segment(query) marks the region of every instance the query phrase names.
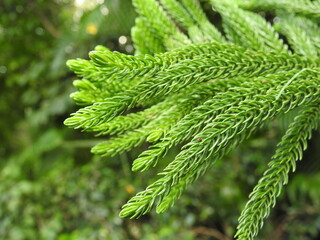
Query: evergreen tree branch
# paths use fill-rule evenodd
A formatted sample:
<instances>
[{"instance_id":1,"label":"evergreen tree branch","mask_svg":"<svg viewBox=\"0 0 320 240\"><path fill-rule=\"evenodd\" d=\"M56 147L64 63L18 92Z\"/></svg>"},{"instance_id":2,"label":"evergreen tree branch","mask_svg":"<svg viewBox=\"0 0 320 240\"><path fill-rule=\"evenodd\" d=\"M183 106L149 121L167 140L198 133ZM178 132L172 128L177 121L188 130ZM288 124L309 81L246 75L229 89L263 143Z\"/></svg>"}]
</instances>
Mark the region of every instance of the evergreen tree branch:
<instances>
[{"instance_id":1,"label":"evergreen tree branch","mask_svg":"<svg viewBox=\"0 0 320 240\"><path fill-rule=\"evenodd\" d=\"M239 221L238 229L235 237L238 239L249 240L254 239L263 224L264 219L269 215L271 207L275 207L276 199L280 194L283 186L288 183L288 175L290 171L295 171L296 167L296 161L301 160L303 151L307 149L307 140L311 138L312 129L313 130L317 128L320 110L318 102L305 105L298 115L290 125L287 131L278 145L275 155L273 156L268 168L253 190L249 197L250 198L242 212Z\"/></svg>"},{"instance_id":2,"label":"evergreen tree branch","mask_svg":"<svg viewBox=\"0 0 320 240\"><path fill-rule=\"evenodd\" d=\"M251 77L270 74L295 68L299 69L316 66L316 63L302 58L296 55L291 55L283 53L259 53L249 50L245 50L240 47L229 45L211 43L212 48L207 49L213 53L200 55L188 60L183 60L163 71L160 71L150 79L141 82L134 87L111 98L106 100L81 109L65 121L66 125L76 128L90 128L108 121L121 114L133 107L139 102L143 100L164 96L172 92L176 92L188 86L218 78L222 79L236 76L243 77ZM137 65L144 65L137 60ZM185 49L181 49L182 55ZM158 55L159 58L163 56Z\"/></svg>"},{"instance_id":3,"label":"evergreen tree branch","mask_svg":"<svg viewBox=\"0 0 320 240\"><path fill-rule=\"evenodd\" d=\"M272 26L263 18L259 15L248 11L243 10L239 8L233 3L226 3L229 1L223 1L211 0L213 7L221 14L223 21L223 26L226 33L228 39L235 44L245 47L248 47L256 50L269 51L279 51L288 52L287 47L279 37L279 36Z\"/></svg>"},{"instance_id":4,"label":"evergreen tree branch","mask_svg":"<svg viewBox=\"0 0 320 240\"><path fill-rule=\"evenodd\" d=\"M195 0L182 0L181 3L187 10L193 18L194 20L202 31L205 37L204 41L212 41L223 42L226 40L213 24L210 23L205 14L200 7L199 1Z\"/></svg>"},{"instance_id":5,"label":"evergreen tree branch","mask_svg":"<svg viewBox=\"0 0 320 240\"><path fill-rule=\"evenodd\" d=\"M295 53L300 54L312 59L316 59L319 55L320 51L320 38L319 36L320 28L315 24L311 21L302 17L287 14L283 14L279 16L280 20L275 26L276 29L286 36L289 42L291 47L294 49Z\"/></svg>"},{"instance_id":6,"label":"evergreen tree branch","mask_svg":"<svg viewBox=\"0 0 320 240\"><path fill-rule=\"evenodd\" d=\"M178 47L181 47L186 44L190 43L190 41L176 26L166 14L161 7L157 1L153 0L133 0L133 4L140 16L146 19L145 24L149 28L153 35L162 40L167 50L171 50ZM167 39L171 39L171 41L167 41Z\"/></svg>"},{"instance_id":7,"label":"evergreen tree branch","mask_svg":"<svg viewBox=\"0 0 320 240\"><path fill-rule=\"evenodd\" d=\"M133 40L135 50L135 54L152 54L150 55L157 53L165 52L165 46L163 40L156 35L153 35L149 28L147 26L145 18L141 17L137 17L135 21L135 25L132 29L131 31L131 35Z\"/></svg>"},{"instance_id":8,"label":"evergreen tree branch","mask_svg":"<svg viewBox=\"0 0 320 240\"><path fill-rule=\"evenodd\" d=\"M100 102L109 97L112 97L115 93L117 91L113 91L105 89L104 90L101 86L97 86L88 80L87 79L84 79L80 80L74 80L73 84L79 91L71 93L70 98L75 101L78 105L85 106L91 105L92 104L96 102Z\"/></svg>"},{"instance_id":9,"label":"evergreen tree branch","mask_svg":"<svg viewBox=\"0 0 320 240\"><path fill-rule=\"evenodd\" d=\"M99 136L108 134L112 135L125 132L125 131L137 128L151 121L160 115L164 111L170 109L174 104L173 99L166 99L142 111L136 113L132 113L122 116L118 116L113 119L98 126L86 130L97 132Z\"/></svg>"},{"instance_id":10,"label":"evergreen tree branch","mask_svg":"<svg viewBox=\"0 0 320 240\"><path fill-rule=\"evenodd\" d=\"M256 95L260 94L261 95L272 89L277 88L282 85L285 86L288 82L284 83L283 73L269 75L268 77L259 77L249 82L241 78L229 79L228 82L235 86L230 88L225 92L221 92L207 101L197 107L189 114L179 121L164 137L161 142L151 146L148 150L143 152L133 163L133 171L144 171L157 164L158 160L166 155L169 149L188 140L193 137L202 130L205 125L216 117L223 113L231 107L246 99L250 99ZM301 71L295 70L291 70L289 76L287 73L286 77L300 76ZM279 93L280 95L286 88L282 88Z\"/></svg>"},{"instance_id":11,"label":"evergreen tree branch","mask_svg":"<svg viewBox=\"0 0 320 240\"><path fill-rule=\"evenodd\" d=\"M300 0L266 0L262 1L258 0L251 0L247 1L238 1L238 4L242 7L249 10L261 10L265 11L276 10L284 10L289 12L296 13L300 15L312 18L319 19L320 17L320 1Z\"/></svg>"},{"instance_id":12,"label":"evergreen tree branch","mask_svg":"<svg viewBox=\"0 0 320 240\"><path fill-rule=\"evenodd\" d=\"M220 91L224 91L229 87L230 83L223 81L219 83L208 83L204 84L178 95L178 97L174 94L173 99L175 103L165 105L168 109L163 109L163 111L158 113L158 116L153 117L147 124L138 129L132 130L104 142L100 143L93 148L91 152L104 156L113 156L124 151L128 151L140 145L146 140L150 142L154 142L157 141L179 120L187 114L196 106L200 104ZM130 121L132 117L119 116L118 118L124 119L124 123ZM119 120L117 122L113 121L109 122L109 124L116 124ZM123 127L132 126L131 122ZM143 115L150 111L145 110ZM141 115L138 116L138 121L140 120ZM138 114L134 114L135 118ZM119 125L115 125L117 126L119 131ZM109 128L113 130L116 128ZM109 132L107 128L105 131Z\"/></svg>"},{"instance_id":13,"label":"evergreen tree branch","mask_svg":"<svg viewBox=\"0 0 320 240\"><path fill-rule=\"evenodd\" d=\"M180 2L173 0L161 0L161 2L165 8L174 18L181 26L187 30L192 41L195 43L210 41L214 41L223 42L224 39L219 31L209 22L204 14L199 7L197 2L193 0L184 0Z\"/></svg>"},{"instance_id":14,"label":"evergreen tree branch","mask_svg":"<svg viewBox=\"0 0 320 240\"><path fill-rule=\"evenodd\" d=\"M193 182L204 173L207 168L244 140L267 120L271 119L278 115L282 112L286 112L300 105L314 102L319 96L319 74L313 72L309 73L303 72L285 89L285 93L279 96L283 86L279 86L276 90L271 90L265 95L257 95L253 98L242 101L237 105L230 108L224 113L219 115L204 127L202 131L194 137L192 141L185 145L184 149L177 156L174 161L169 164L161 174L164 176L149 186L146 190L139 193L125 204L120 214L122 217L138 217L149 212L154 205L157 205L157 212L162 212L172 205L186 187ZM214 159L209 158L214 155Z\"/></svg>"},{"instance_id":15,"label":"evergreen tree branch","mask_svg":"<svg viewBox=\"0 0 320 240\"><path fill-rule=\"evenodd\" d=\"M186 29L188 33L190 39L191 39L193 43L197 43L204 42L205 36L204 38L204 34L199 27L195 22L193 18L190 14L183 6L180 2L173 0L161 0L162 5L163 5L168 12L178 23L181 27Z\"/></svg>"},{"instance_id":16,"label":"evergreen tree branch","mask_svg":"<svg viewBox=\"0 0 320 240\"><path fill-rule=\"evenodd\" d=\"M160 159L165 156L169 149L179 144L184 144L180 152L170 164L160 173L161 177L131 199L124 206L120 216L135 218L147 213L155 206L159 214L172 206L186 188L202 175L212 165L236 147L269 120L300 106L301 111L289 127L269 165L268 169L255 188L240 218L237 235L238 239L252 239L256 236L282 188L288 181L288 172L295 169L295 161L300 160L309 138L319 119L320 75L320 41L319 32L320 2L303 0L246 0L207 0L219 13L222 18L222 29L211 24L196 0L133 0L139 15L132 33L137 55L133 56L113 52L102 46L98 46L89 54L90 60L72 59L66 64L82 79L73 81L78 91L70 96L77 104L86 106L73 114L64 122L67 126L93 132L98 135L119 134L95 146L91 152L105 156L112 156L131 149L147 141L155 144L141 154L133 163L133 171L143 171L155 166ZM277 17L273 26L269 22L269 11ZM133 113L127 112L137 106L143 108L140 112ZM284 44L277 31L284 35L290 44ZM267 12L267 20L262 16ZM225 36L230 42L225 44Z\"/></svg>"}]
</instances>

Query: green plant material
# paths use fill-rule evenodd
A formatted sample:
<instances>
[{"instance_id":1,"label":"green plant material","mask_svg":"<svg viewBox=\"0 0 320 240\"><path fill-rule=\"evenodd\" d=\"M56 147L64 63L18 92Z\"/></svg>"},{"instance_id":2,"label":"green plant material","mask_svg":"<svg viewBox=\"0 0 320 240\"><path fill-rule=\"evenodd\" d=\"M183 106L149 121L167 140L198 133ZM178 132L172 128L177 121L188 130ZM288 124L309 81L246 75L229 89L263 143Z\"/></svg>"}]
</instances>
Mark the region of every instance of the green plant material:
<instances>
[{"instance_id":1,"label":"green plant material","mask_svg":"<svg viewBox=\"0 0 320 240\"><path fill-rule=\"evenodd\" d=\"M250 198L242 212L239 221L238 230L236 234L238 239L251 239L255 237L262 226L264 218L268 217L271 207L275 207L276 199L280 194L283 186L289 182L288 175L290 171L295 171L296 167L296 161L301 160L303 155L303 151L307 149L307 142L311 137L312 130L316 129L319 116L319 104L317 103L307 105L300 111L298 115L290 125L287 131L278 145L275 155L273 156L268 168L251 193Z\"/></svg>"},{"instance_id":2,"label":"green plant material","mask_svg":"<svg viewBox=\"0 0 320 240\"><path fill-rule=\"evenodd\" d=\"M71 117L65 121L65 124L71 127L88 129L108 121L134 107L138 103L149 99L162 97L172 92L176 92L185 87L218 78L247 77L251 77L270 74L275 72L289 70L293 68L300 69L318 66L315 62L306 60L297 55L291 55L283 53L276 54L272 53L258 53L232 45L224 44L207 43L202 45L183 48L172 53L182 56L185 54L190 56L195 47L201 50L196 52L208 52L206 53L197 55L193 58L190 57L177 63L172 65L166 69L158 71L155 75L142 81L132 88L120 93L112 98L106 99L102 102L98 102L85 108L81 109ZM156 55L153 59L150 55L151 62L156 66L166 61L161 59L169 59L174 56L162 54L164 55ZM138 55L133 61L135 65L132 64L129 68L136 68L138 72L144 71L144 62ZM160 62L156 61L160 58Z\"/></svg>"},{"instance_id":3,"label":"green plant material","mask_svg":"<svg viewBox=\"0 0 320 240\"><path fill-rule=\"evenodd\" d=\"M273 51L275 50L280 52L282 51L287 52L287 47L279 37L278 33L275 30L264 18L259 15L239 8L235 5L226 4L221 1L211 0L213 7L221 14L223 21L223 27L226 33L228 40L235 44L253 49L266 51Z\"/></svg>"},{"instance_id":4,"label":"green plant material","mask_svg":"<svg viewBox=\"0 0 320 240\"><path fill-rule=\"evenodd\" d=\"M153 36L163 42L163 46L168 50L174 49L175 48L180 47L190 42L187 37L180 31L174 23L167 15L163 9L160 5L156 0L133 0L133 4L141 18L144 19L144 25L149 28ZM145 28L138 28L141 35L144 32L140 32ZM136 45L138 44L136 41ZM142 40L145 41L145 39Z\"/></svg>"},{"instance_id":5,"label":"green plant material","mask_svg":"<svg viewBox=\"0 0 320 240\"><path fill-rule=\"evenodd\" d=\"M279 22L275 26L275 28L286 36L291 45L295 52L305 56L312 59L316 59L319 55L320 51L320 39L319 35L320 27L311 20L304 17L291 15L292 14L283 14L279 16L280 18Z\"/></svg>"},{"instance_id":6,"label":"green plant material","mask_svg":"<svg viewBox=\"0 0 320 240\"><path fill-rule=\"evenodd\" d=\"M319 1L299 0L279 0L281 1L273 0L268 0L264 1L256 0L243 1L239 1L235 0L241 5L241 7L252 10L261 10L266 11L279 10L283 10L299 14L300 15L312 18L317 19L320 17L320 5Z\"/></svg>"},{"instance_id":7,"label":"green plant material","mask_svg":"<svg viewBox=\"0 0 320 240\"><path fill-rule=\"evenodd\" d=\"M196 1L192 0L185 0L180 2L173 0L161 0L161 2L164 7L183 28L187 29L189 36L193 43L203 42L210 41L216 41L220 42L225 40L224 39L221 34L208 20L205 15L201 10L198 5Z\"/></svg>"},{"instance_id":8,"label":"green plant material","mask_svg":"<svg viewBox=\"0 0 320 240\"><path fill-rule=\"evenodd\" d=\"M64 121L66 125L73 128L96 132L100 135L109 134L118 134L92 148L92 152L105 156L112 156L130 150L146 141L153 143L133 163L133 171L145 171L159 163L173 147L183 143L181 150L162 171L159 178L129 200L123 207L120 216L134 218L147 214L154 206L159 214L171 207L187 188L213 165L268 123L293 110L297 115L286 131L266 172L256 186L240 218L236 239L253 239L258 233L282 189L288 181L287 173L295 168L295 161L300 160L312 130L316 128L319 117L320 78L320 63L318 57L318 25L313 21L319 18L319 7L317 1L242 1L209 1L222 18L223 33L218 32L221 26L210 25L198 2L191 0L176 1L172 0L135 0L134 4L139 14L132 32L137 54L133 56L98 48L89 54L90 60L72 60L67 63L89 87L83 89L90 89L89 81L93 85L91 93L78 95L76 100L92 104L79 110ZM280 18L280 22L274 27L261 15L263 11L271 12L276 17ZM286 44L280 39L277 31L281 32L290 42ZM129 113L137 107L142 107L141 112ZM260 11L260 15L251 11ZM304 33L299 36L301 28ZM291 14L304 15L299 17Z\"/></svg>"},{"instance_id":9,"label":"green plant material","mask_svg":"<svg viewBox=\"0 0 320 240\"><path fill-rule=\"evenodd\" d=\"M146 19L142 17L138 17L135 21L135 26L132 28L131 32L132 38L134 42L135 52L137 54L151 54L165 52L165 47L161 39L156 35L152 33L146 23Z\"/></svg>"}]
</instances>

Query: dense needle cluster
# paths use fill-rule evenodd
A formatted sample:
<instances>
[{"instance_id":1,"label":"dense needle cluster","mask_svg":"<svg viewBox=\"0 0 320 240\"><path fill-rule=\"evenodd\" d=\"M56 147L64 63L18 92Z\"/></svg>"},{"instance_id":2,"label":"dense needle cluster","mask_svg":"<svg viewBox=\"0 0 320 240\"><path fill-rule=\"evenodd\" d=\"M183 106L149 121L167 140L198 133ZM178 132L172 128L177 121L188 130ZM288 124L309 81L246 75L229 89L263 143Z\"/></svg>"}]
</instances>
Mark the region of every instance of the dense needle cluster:
<instances>
[{"instance_id":1,"label":"dense needle cluster","mask_svg":"<svg viewBox=\"0 0 320 240\"><path fill-rule=\"evenodd\" d=\"M120 214L123 217L138 217L147 213L154 207L160 212L166 211L182 194L185 188L207 171L205 170L246 139L266 122L299 106L300 110L280 142L268 167L251 194L248 202L240 216L236 238L247 240L255 237L288 179L288 173L295 170L296 161L301 159L312 131L317 128L320 106L320 26L320 2L304 0L269 0L265 1L251 0L207 0L205 4L211 4L214 11L221 16L223 26L216 26L208 20L199 3L195 0L133 0L134 5L139 15L132 30L132 35L136 51L134 56L113 52L101 46L89 53L90 60L77 59L68 61L68 65L81 79L73 82L78 91L70 95L77 104L84 106L65 121L66 126L103 135L112 136L92 148L92 152L104 156L113 156L138 146L147 141L153 144L133 162L133 171L145 171L154 166L165 156L169 149L180 144L184 144L180 152L175 158L159 175L159 179L140 192L125 204ZM276 21L270 23L263 17L265 13L272 14ZM143 110L133 113L127 111L139 106Z\"/></svg>"}]
</instances>

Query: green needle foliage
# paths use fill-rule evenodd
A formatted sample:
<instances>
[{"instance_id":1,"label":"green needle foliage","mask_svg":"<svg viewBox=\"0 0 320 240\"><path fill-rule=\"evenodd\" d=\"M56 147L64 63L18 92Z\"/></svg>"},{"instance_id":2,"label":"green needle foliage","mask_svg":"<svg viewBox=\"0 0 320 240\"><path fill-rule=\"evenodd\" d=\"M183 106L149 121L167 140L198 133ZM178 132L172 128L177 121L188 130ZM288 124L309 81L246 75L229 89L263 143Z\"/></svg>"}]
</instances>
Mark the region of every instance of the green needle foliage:
<instances>
[{"instance_id":1,"label":"green needle foliage","mask_svg":"<svg viewBox=\"0 0 320 240\"><path fill-rule=\"evenodd\" d=\"M307 147L307 140L311 138L312 130L317 129L317 122L319 118L319 103L312 103L305 106L290 125L287 131L278 145L276 152L263 176L253 190L250 196L250 199L243 210L239 219L238 231L236 235L240 239L251 239L256 235L263 224L263 220L269 215L270 210L270 206L274 206L283 186L288 183L288 172L296 170L296 161L301 160L302 158L303 152Z\"/></svg>"},{"instance_id":2,"label":"green needle foliage","mask_svg":"<svg viewBox=\"0 0 320 240\"><path fill-rule=\"evenodd\" d=\"M307 141L311 136L311 132L316 129L319 118L320 88L320 40L319 36L320 2L303 0L261 1L219 1L213 0L207 1L221 17L222 25L211 23L198 2L194 0L134 0L134 5L139 14L132 32L136 54L132 56L110 51L100 45L89 54L90 60L77 59L68 61L68 65L81 79L74 82L78 91L71 96L78 105L86 105L65 121L66 126L103 135L114 135L91 149L93 153L105 156L112 156L132 149L147 141L153 143L133 163L133 171L144 171L157 165L170 149L180 144L184 144L180 152L159 175L159 179L132 198L124 205L120 215L124 217L136 218L147 213L155 206L159 213L166 211L182 194L185 189L202 175L211 166L249 137L266 123L296 108L300 109L278 146L275 154L265 172L249 197L248 202L241 214L235 238L244 240L253 239L258 233L281 191L284 185L288 183L288 173L295 170L296 162L302 159L302 153L307 147ZM266 14L272 15L276 20L274 24L265 19ZM129 112L137 107L141 111Z\"/></svg>"}]
</instances>

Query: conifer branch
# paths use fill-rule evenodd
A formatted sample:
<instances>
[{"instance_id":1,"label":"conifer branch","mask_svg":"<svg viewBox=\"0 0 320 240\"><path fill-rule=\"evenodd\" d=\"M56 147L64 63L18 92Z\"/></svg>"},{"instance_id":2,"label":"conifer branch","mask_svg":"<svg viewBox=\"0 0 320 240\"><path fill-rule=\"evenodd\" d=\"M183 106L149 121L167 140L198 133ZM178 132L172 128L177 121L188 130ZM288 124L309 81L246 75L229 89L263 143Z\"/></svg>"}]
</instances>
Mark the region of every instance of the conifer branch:
<instances>
[{"instance_id":1,"label":"conifer branch","mask_svg":"<svg viewBox=\"0 0 320 240\"><path fill-rule=\"evenodd\" d=\"M263 18L259 15L251 12L240 9L235 4L227 3L224 1L210 0L213 6L221 15L223 19L223 26L227 36L228 40L236 44L244 47L248 47L256 50L269 51L279 51L288 52L287 47L279 37L279 36L272 26Z\"/></svg>"},{"instance_id":2,"label":"conifer branch","mask_svg":"<svg viewBox=\"0 0 320 240\"><path fill-rule=\"evenodd\" d=\"M214 41L223 42L224 39L219 31L209 22L196 1L192 0L184 0L180 2L173 0L161 0L161 2L166 9L181 26L187 30L192 41L195 43L210 41Z\"/></svg>"},{"instance_id":3,"label":"conifer branch","mask_svg":"<svg viewBox=\"0 0 320 240\"><path fill-rule=\"evenodd\" d=\"M146 140L150 142L154 142L157 141L179 120L187 114L196 106L200 104L220 91L225 91L231 84L225 81L222 81L217 83L208 83L200 85L188 91L184 91L182 94L174 95L173 94L172 99L175 103L166 101L164 105L162 102L157 105L156 111L158 111L158 116L155 116L156 113L152 112L152 119L150 119L149 123L140 128L129 131L121 135L96 145L92 150L93 153L105 156L113 156L124 151L128 151L140 145ZM152 108L150 108L141 113L131 114L127 116L120 116L105 124L100 129L106 129L105 125L109 124L109 130L103 133L114 133L110 130L116 131L116 130L120 131L126 130L130 127L133 128L134 121L130 121L137 117L136 121L137 125L141 121L145 121L144 117L151 112ZM124 124L118 125L119 120L123 120ZM165 105L167 109L163 108Z\"/></svg>"},{"instance_id":4,"label":"conifer branch","mask_svg":"<svg viewBox=\"0 0 320 240\"><path fill-rule=\"evenodd\" d=\"M75 101L78 105L85 106L93 104L93 103L102 101L107 98L113 96L115 91L104 89L100 86L97 86L88 80L87 79L84 79L80 80L74 80L73 85L80 91L74 92L70 95L71 99Z\"/></svg>"},{"instance_id":5,"label":"conifer branch","mask_svg":"<svg viewBox=\"0 0 320 240\"><path fill-rule=\"evenodd\" d=\"M319 102L315 102L304 106L298 115L290 125L287 131L278 145L275 155L273 156L268 168L253 190L249 197L250 198L242 212L239 221L238 230L235 236L238 239L249 240L254 239L263 224L264 219L269 215L271 207L275 207L276 199L280 194L282 189L282 186L288 184L288 175L290 171L295 171L297 161L302 159L302 153L307 147L307 140L311 138L312 129L313 130L317 128L320 111Z\"/></svg>"},{"instance_id":6,"label":"conifer branch","mask_svg":"<svg viewBox=\"0 0 320 240\"><path fill-rule=\"evenodd\" d=\"M124 132L128 130L135 129L151 121L160 115L161 113L174 105L173 99L166 99L142 111L135 113L131 113L124 116L118 116L113 119L98 126L86 130L97 132L99 136L108 134L112 135Z\"/></svg>"},{"instance_id":7,"label":"conifer branch","mask_svg":"<svg viewBox=\"0 0 320 240\"><path fill-rule=\"evenodd\" d=\"M160 70L164 70L177 63L183 60L187 60L206 53L216 53L219 49L214 50L211 43L207 43L203 44L199 44L199 47L192 45L187 46L182 49L177 49L166 53L158 54L154 56L148 55L138 55L134 56L118 53L120 52L112 52L108 50L100 50L96 49L89 54L91 59L91 61L81 59L71 60L67 62L68 67L79 76L89 80L96 84L96 82L103 82L112 83L116 81L120 84L126 81L131 81L135 78L138 78L145 75L151 77Z\"/></svg>"},{"instance_id":8,"label":"conifer branch","mask_svg":"<svg viewBox=\"0 0 320 240\"><path fill-rule=\"evenodd\" d=\"M287 14L281 14L279 22L275 26L276 29L286 36L292 47L296 53L303 55L311 59L315 59L319 56L320 52L320 39L319 35L320 29L315 23L306 18Z\"/></svg>"},{"instance_id":9,"label":"conifer branch","mask_svg":"<svg viewBox=\"0 0 320 240\"><path fill-rule=\"evenodd\" d=\"M261 10L265 11L280 10L284 10L289 12L296 13L300 15L312 18L319 19L320 17L320 2L318 1L300 0L266 0L262 1L258 0L250 0L248 1L237 1L240 6L246 9L251 10Z\"/></svg>"},{"instance_id":10,"label":"conifer branch","mask_svg":"<svg viewBox=\"0 0 320 240\"><path fill-rule=\"evenodd\" d=\"M153 54L158 53L165 52L165 46L163 43L162 39L157 36L153 34L147 26L145 18L141 17L137 17L135 21L135 25L132 29L131 31L131 35L133 40L135 51L136 54Z\"/></svg>"},{"instance_id":11,"label":"conifer branch","mask_svg":"<svg viewBox=\"0 0 320 240\"><path fill-rule=\"evenodd\" d=\"M151 146L149 150L143 152L133 163L133 171L144 171L157 164L158 160L166 155L169 149L188 140L201 131L205 125L216 117L228 110L231 107L246 99L249 99L258 94L262 95L271 90L284 84L281 77L283 73L269 75L268 77L258 77L253 81L247 82L241 78L229 79L228 82L235 86L230 88L225 92L221 92L207 101L197 107L189 114L179 121L179 123L171 129L159 143ZM290 76L295 76L293 75L301 72L293 69L290 73ZM282 88L279 93L281 93L284 88Z\"/></svg>"},{"instance_id":12,"label":"conifer branch","mask_svg":"<svg viewBox=\"0 0 320 240\"><path fill-rule=\"evenodd\" d=\"M167 50L171 50L178 47L181 47L186 44L191 43L189 39L180 31L166 14L161 7L157 1L153 0L133 0L133 4L137 11L140 16L146 19L145 23L155 37L156 36L162 40ZM167 39L171 39L171 41L167 41Z\"/></svg>"},{"instance_id":13,"label":"conifer branch","mask_svg":"<svg viewBox=\"0 0 320 240\"><path fill-rule=\"evenodd\" d=\"M185 87L218 78L230 78L235 76L250 77L269 74L294 68L299 69L317 66L315 62L304 59L297 55L291 55L283 53L268 53L256 52L232 45L211 43L212 47L207 49L212 54L203 54L190 59L183 60L176 64L174 64L165 70L161 70L150 79L141 82L133 88L118 94L118 95L104 101L96 103L91 106L81 109L65 121L66 125L76 128L90 128L111 120L116 116L121 114L135 106L139 102L143 100L164 96L172 92L176 92ZM144 67L144 63L138 57L136 60L136 68L140 66ZM180 54L184 53L185 49L181 49ZM159 55L155 56L162 59L163 55ZM197 48L201 48L200 44Z\"/></svg>"},{"instance_id":14,"label":"conifer branch","mask_svg":"<svg viewBox=\"0 0 320 240\"><path fill-rule=\"evenodd\" d=\"M186 144L184 148L177 156L174 161L169 164L160 175L164 176L149 186L146 190L139 193L125 204L120 214L122 217L138 217L150 211L153 206L157 204L157 212L162 212L172 205L186 187L193 182L204 173L207 168L244 140L267 120L270 120L281 113L286 112L300 105L314 102L320 96L319 87L320 82L318 73L307 74L304 72L293 82L286 88L286 92L278 98L278 95L282 88L270 90L267 95L257 95L253 98L242 101L237 105L230 108L224 113L219 115L204 127L202 131L194 137L190 143ZM214 159L209 158L214 155ZM290 73L291 77L294 76Z\"/></svg>"},{"instance_id":15,"label":"conifer branch","mask_svg":"<svg viewBox=\"0 0 320 240\"><path fill-rule=\"evenodd\" d=\"M172 206L186 188L202 175L212 165L236 147L267 122L282 114L299 107L302 109L290 126L279 145L268 169L255 188L240 218L237 235L238 239L252 239L256 236L282 188L288 181L288 172L295 169L295 162L301 159L302 153L311 134L311 130L316 128L319 117L320 78L320 42L318 21L320 16L320 1L294 0L241 1L237 0L207 0L222 17L222 27L211 24L196 0L134 0L133 2L139 14L132 32L136 55L132 56L117 52L113 52L102 46L98 46L89 54L90 60L77 59L68 61L68 66L82 79L73 81L78 91L72 94L71 98L78 104L84 106L64 122L67 126L93 132L99 135L116 135L93 147L91 152L105 156L113 156L138 146L147 141L153 143L148 150L142 152L133 164L133 171L144 171L156 165L171 148L179 144L184 144L180 152L175 158L160 174L160 178L126 203L121 212L120 216L135 218L147 213L155 206L159 214ZM260 14L261 10L277 16L278 22L272 25ZM139 112L131 113L127 111L138 106L143 109ZM277 31L286 36L288 44L283 42Z\"/></svg>"},{"instance_id":16,"label":"conifer branch","mask_svg":"<svg viewBox=\"0 0 320 240\"><path fill-rule=\"evenodd\" d=\"M195 22L192 16L184 7L181 3L174 0L161 0L161 2L165 8L173 18L177 21L180 26L187 30L189 36L193 43L200 43L205 41L205 37L203 32Z\"/></svg>"}]
</instances>

